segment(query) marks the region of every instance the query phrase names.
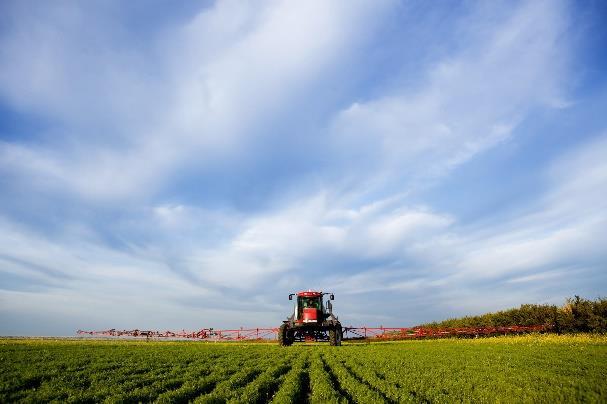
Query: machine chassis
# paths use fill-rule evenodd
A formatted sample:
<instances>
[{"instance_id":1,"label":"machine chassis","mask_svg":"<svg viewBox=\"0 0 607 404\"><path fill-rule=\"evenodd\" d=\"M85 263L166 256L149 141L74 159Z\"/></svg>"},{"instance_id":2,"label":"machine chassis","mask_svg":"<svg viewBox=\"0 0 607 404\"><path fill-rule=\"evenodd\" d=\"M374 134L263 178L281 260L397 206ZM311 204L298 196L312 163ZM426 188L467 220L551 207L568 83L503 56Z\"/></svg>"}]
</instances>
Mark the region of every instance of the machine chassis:
<instances>
[{"instance_id":1,"label":"machine chassis","mask_svg":"<svg viewBox=\"0 0 607 404\"><path fill-rule=\"evenodd\" d=\"M287 346L291 345L295 342L328 342L333 346L340 346L343 336L343 329L338 319L332 312L332 305L327 301L327 311L322 305L322 300L320 310L322 321L304 323L301 318L296 318L296 312L286 319L278 330L278 341L281 346ZM297 295L303 294L324 296L323 292L310 292L301 292ZM330 294L330 299L333 300L333 294Z\"/></svg>"}]
</instances>

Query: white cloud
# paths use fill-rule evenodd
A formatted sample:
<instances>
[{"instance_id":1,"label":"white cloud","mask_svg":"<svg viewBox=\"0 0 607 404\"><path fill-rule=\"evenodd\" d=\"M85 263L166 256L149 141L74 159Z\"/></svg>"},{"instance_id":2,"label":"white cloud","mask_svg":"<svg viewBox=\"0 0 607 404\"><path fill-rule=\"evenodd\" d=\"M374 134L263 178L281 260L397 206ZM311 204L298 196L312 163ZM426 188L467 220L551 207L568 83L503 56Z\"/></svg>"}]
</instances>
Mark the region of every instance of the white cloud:
<instances>
[{"instance_id":1,"label":"white cloud","mask_svg":"<svg viewBox=\"0 0 607 404\"><path fill-rule=\"evenodd\" d=\"M160 307L156 300L169 301L164 310L179 310L181 303L172 303L174 299L185 296L206 302L209 296L224 305L231 299L217 289L257 294L263 288L263 296L276 295L276 291L307 286L330 288L343 299L339 306L345 313L356 313L356 303L348 295L399 293L416 300L420 293L431 294L438 307L448 307L450 313L476 312L477 308L498 309L542 296L536 289L546 284L565 282L572 277L585 278L605 260L607 219L603 195L607 189L607 165L603 158L607 150L607 142L603 136L555 161L546 172L547 189L534 206L517 218L476 229L460 225L452 216L417 206L404 207L402 198L392 198L357 207L346 204L326 193L288 205L280 210L250 216L232 224L233 236L218 247L197 246L194 239L176 251L191 276L190 280L175 275L152 250L143 248L121 253L97 246L97 242L47 241L5 221L0 232L4 255L16 257L25 263L3 261L3 271L26 277L33 282L52 281L47 293L36 293L33 301L49 304L60 312L68 302L82 302L82 309L73 318L82 318L82 311L103 306L106 299L114 300L112 307L122 307L123 314L115 319L123 324L133 320L136 313L151 313ZM173 234L178 234L194 222L202 226L207 212L175 204L154 207L142 221L164 225ZM305 266L316 255L341 258L346 265L333 273ZM31 264L43 266L49 263L68 279L53 285L53 276L36 270ZM276 308L264 298L259 304L261 324L276 316ZM378 257L387 261L360 269L346 267L349 262L362 262ZM224 308L221 316L240 323L243 319L237 313L242 307ZM215 305L208 308L188 308L185 313L212 317ZM396 307L382 313L384 320L398 321ZM5 302L13 301L16 292L4 290ZM370 322L374 308L358 320ZM517 286L503 295L489 292ZM113 318L105 313L99 316L109 322ZM154 301L148 303L145 296L154 296ZM20 291L19 295L28 295L33 292ZM78 297L84 293L87 301Z\"/></svg>"},{"instance_id":2,"label":"white cloud","mask_svg":"<svg viewBox=\"0 0 607 404\"><path fill-rule=\"evenodd\" d=\"M70 334L79 328L93 325L109 327L200 327L216 314L218 304L203 305L197 303L217 299L219 293L176 274L166 263L146 250L136 249L121 251L103 245L100 240L92 239L77 231L57 236L52 241L3 218L0 222L0 277L4 280L0 286L1 316L5 318L15 316L39 320L40 324L30 324L21 332L36 333L35 328ZM3 324L0 333L14 332L10 324ZM192 307L184 307L184 300L192 303ZM228 317L234 314L225 309L223 314ZM51 323L62 324L58 329Z\"/></svg>"},{"instance_id":3,"label":"white cloud","mask_svg":"<svg viewBox=\"0 0 607 404\"><path fill-rule=\"evenodd\" d=\"M401 259L409 254L413 255L420 239L426 237L433 238L435 232L444 230L452 223L452 219L444 215L438 215L423 207L396 207L380 203L355 209L338 207L325 193L290 205L284 209L245 220L236 236L222 247L209 250L203 248L196 250L188 261L188 267L192 273L197 274L204 280L222 286L249 289L262 285L271 279L304 270L307 261L315 256L332 256L338 259ZM380 211L376 207L384 205Z\"/></svg>"},{"instance_id":4,"label":"white cloud","mask_svg":"<svg viewBox=\"0 0 607 404\"><path fill-rule=\"evenodd\" d=\"M506 281L509 283L519 283L534 282L548 280L555 278L563 278L568 275L572 275L573 271L561 270L553 270L555 271L550 271L538 273L530 275L513 278Z\"/></svg>"},{"instance_id":5,"label":"white cloud","mask_svg":"<svg viewBox=\"0 0 607 404\"><path fill-rule=\"evenodd\" d=\"M604 196L607 191L607 162L604 158L607 153L607 136L601 136L555 161L547 172L548 189L536 202L518 217L497 223L485 224L480 228L458 227L456 223L447 222L435 230L429 226L429 233L413 232L415 242L423 244L422 248L412 250L426 258L423 264L426 269L420 291L435 287L464 288L491 280L493 288L499 288L502 280L508 283L537 283L553 278L582 276L598 270L607 257L607 203ZM373 269L367 273L374 279L375 283L361 282L369 286L369 292L378 289L378 281L386 291L393 287L395 280L391 278L389 282L380 282ZM411 274L405 267L401 276L404 281ZM351 281L344 278L343 284L346 290ZM440 221L440 214L434 214L435 219ZM556 272L557 268L569 268Z\"/></svg>"},{"instance_id":6,"label":"white cloud","mask_svg":"<svg viewBox=\"0 0 607 404\"><path fill-rule=\"evenodd\" d=\"M374 21L389 6L389 2L276 2L249 8L228 0L202 11L183 28L168 30L152 47L140 49L112 31L103 9L88 13L77 5L51 8L48 14L22 13L28 22L15 25L2 40L0 87L3 95L21 108L43 113L60 122L60 135L42 145L0 145L3 155L28 155L16 163L14 158L2 159L0 169L18 177L97 200L121 199L148 195L161 188L172 174L185 165L204 165L230 153L239 153L261 133L260 125L272 119L283 107L341 63L344 57L372 28ZM125 41L119 49L115 48L116 41Z\"/></svg>"},{"instance_id":7,"label":"white cloud","mask_svg":"<svg viewBox=\"0 0 607 404\"><path fill-rule=\"evenodd\" d=\"M55 241L40 236L13 222L3 219L0 223L0 237L2 248L2 260L12 264L1 267L3 272L14 268L18 269L12 273L31 278L34 285L36 279L44 278L45 281L55 281L52 288L77 290L82 287L80 291L101 297L104 293L109 299L123 294L135 300L147 289L182 292L195 290L199 293L206 293L203 288L193 286L174 275L163 263L137 255L137 251L129 252L122 252L112 248L104 247L101 242L79 231L68 232ZM103 283L111 284L111 287L103 288L98 292L92 291Z\"/></svg>"},{"instance_id":8,"label":"white cloud","mask_svg":"<svg viewBox=\"0 0 607 404\"><path fill-rule=\"evenodd\" d=\"M255 6L220 0L180 26L169 26L144 47L129 42L128 32L108 30L108 15L100 11L97 23L77 5L63 5L46 13L23 14L24 20L0 39L0 95L16 109L50 118L58 126L31 141L0 142L0 173L8 187L26 189L43 205L49 193L59 195L66 211L74 204L96 213L100 201L108 211L95 218L75 216L51 231L33 230L7 215L0 222L0 273L6 283L0 292L4 314L34 316L43 308L56 319L64 315L73 319L128 327L142 317L170 327L211 320L233 325L256 319L263 326L282 308L272 299L281 290L303 287L329 287L345 296L345 312L395 320L403 305L427 293L439 305L462 310L478 307L483 298L495 306L526 301L543 282L564 282L574 273L581 278L605 262L607 167L607 142L604 136L556 161L544 179L547 190L516 218L472 228L451 212L412 202L411 195L484 151L508 140L536 108L563 108L569 104L563 94L568 56L566 8L562 3L537 1L518 6L485 4L456 24L457 51L433 60L414 87L391 86L387 92L367 87L359 92L374 96L353 100L336 111L322 110L323 121L314 121L309 149L292 153L315 152L309 180L293 178L256 210L194 206L179 191L160 197L158 191L178 175L195 175L199 168L221 163L248 179L242 167L232 168L244 156L261 165L280 157L281 148L260 148L285 110L306 115L306 106L328 85L340 89L349 78L349 55L362 47L393 6L393 2L271 2ZM391 307L357 308L351 296L372 293L399 297ZM204 198L213 192L191 180L187 183ZM269 182L284 174L277 164L263 178ZM298 119L290 119L295 134L305 136ZM97 233L111 234L120 247L102 239ZM510 295L478 290L509 288ZM400 48L404 58L418 56ZM295 140L284 147L299 148Z\"/></svg>"},{"instance_id":9,"label":"white cloud","mask_svg":"<svg viewBox=\"0 0 607 404\"><path fill-rule=\"evenodd\" d=\"M478 7L481 11L462 21L459 34L466 45L460 53L435 62L416 88L392 89L389 95L351 104L335 117L332 128L337 150L345 150L346 158L365 162L353 168L358 176L380 184L406 177L411 185L416 180L423 182L442 175L476 155L508 139L526 114L539 105L552 106L555 97L562 97L562 83L568 58L566 45L562 41L562 36L567 29L564 6L558 2L532 2L504 13L507 17L495 22L495 10L490 7ZM486 27L487 21L492 21L496 26Z\"/></svg>"}]
</instances>

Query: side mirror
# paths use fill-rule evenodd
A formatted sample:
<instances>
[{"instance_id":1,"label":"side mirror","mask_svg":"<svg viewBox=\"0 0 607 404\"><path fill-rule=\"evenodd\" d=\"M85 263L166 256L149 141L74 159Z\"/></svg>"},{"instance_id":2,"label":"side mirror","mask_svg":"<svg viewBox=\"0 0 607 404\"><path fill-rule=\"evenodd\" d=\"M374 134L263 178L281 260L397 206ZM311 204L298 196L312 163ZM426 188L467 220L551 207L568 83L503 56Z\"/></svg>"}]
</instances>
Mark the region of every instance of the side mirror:
<instances>
[{"instance_id":1,"label":"side mirror","mask_svg":"<svg viewBox=\"0 0 607 404\"><path fill-rule=\"evenodd\" d=\"M332 313L332 303L329 301L327 301L327 309L329 313Z\"/></svg>"},{"instance_id":2,"label":"side mirror","mask_svg":"<svg viewBox=\"0 0 607 404\"><path fill-rule=\"evenodd\" d=\"M329 298L330 296L330 300L334 300L334 294L330 294Z\"/></svg>"},{"instance_id":3,"label":"side mirror","mask_svg":"<svg viewBox=\"0 0 607 404\"><path fill-rule=\"evenodd\" d=\"M288 299L291 300L292 300L292 299L294 295L295 294L289 294Z\"/></svg>"}]
</instances>

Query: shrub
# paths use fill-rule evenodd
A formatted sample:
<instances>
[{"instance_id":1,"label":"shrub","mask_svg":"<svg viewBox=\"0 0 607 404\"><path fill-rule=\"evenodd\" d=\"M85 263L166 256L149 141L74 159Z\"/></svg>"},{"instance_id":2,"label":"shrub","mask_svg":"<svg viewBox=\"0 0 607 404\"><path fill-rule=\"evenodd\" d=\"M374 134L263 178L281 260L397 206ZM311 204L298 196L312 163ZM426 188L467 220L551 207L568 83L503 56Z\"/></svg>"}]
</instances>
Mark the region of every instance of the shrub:
<instances>
[{"instance_id":1,"label":"shrub","mask_svg":"<svg viewBox=\"0 0 607 404\"><path fill-rule=\"evenodd\" d=\"M421 327L438 328L465 327L492 327L522 325L520 326L543 325L551 326L557 333L570 332L588 332L603 333L607 332L607 298L599 298L593 301L576 296L568 300L563 306L550 305L524 304L517 308L474 316L469 316L421 325Z\"/></svg>"}]
</instances>

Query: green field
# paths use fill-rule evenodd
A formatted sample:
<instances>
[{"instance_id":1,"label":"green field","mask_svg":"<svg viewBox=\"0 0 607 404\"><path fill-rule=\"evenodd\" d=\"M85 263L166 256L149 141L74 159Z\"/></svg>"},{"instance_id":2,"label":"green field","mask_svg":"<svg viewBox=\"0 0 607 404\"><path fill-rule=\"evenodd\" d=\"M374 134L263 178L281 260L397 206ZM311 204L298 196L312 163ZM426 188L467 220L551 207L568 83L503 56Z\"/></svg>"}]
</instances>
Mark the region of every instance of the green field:
<instances>
[{"instance_id":1,"label":"green field","mask_svg":"<svg viewBox=\"0 0 607 404\"><path fill-rule=\"evenodd\" d=\"M42 401L79 402L243 402L453 402L458 401L499 402L607 402L607 337L579 336L524 336L463 340L434 340L368 344L346 344L340 347L321 345L304 345L282 348L272 344L67 340L0 340L0 402L38 402Z\"/></svg>"}]
</instances>

